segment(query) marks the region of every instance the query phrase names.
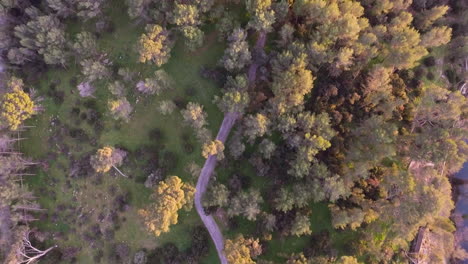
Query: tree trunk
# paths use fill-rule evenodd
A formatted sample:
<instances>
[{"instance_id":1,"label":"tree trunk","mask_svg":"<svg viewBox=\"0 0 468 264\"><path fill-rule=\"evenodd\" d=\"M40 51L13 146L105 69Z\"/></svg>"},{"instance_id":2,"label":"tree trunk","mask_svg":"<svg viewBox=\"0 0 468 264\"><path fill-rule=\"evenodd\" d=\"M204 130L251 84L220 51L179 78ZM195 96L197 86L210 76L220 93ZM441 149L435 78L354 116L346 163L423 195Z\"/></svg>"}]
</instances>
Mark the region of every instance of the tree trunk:
<instances>
[{"instance_id":1,"label":"tree trunk","mask_svg":"<svg viewBox=\"0 0 468 264\"><path fill-rule=\"evenodd\" d=\"M113 166L112 167L118 172L120 172L118 173L127 178L129 177L127 176L120 171L117 167Z\"/></svg>"}]
</instances>

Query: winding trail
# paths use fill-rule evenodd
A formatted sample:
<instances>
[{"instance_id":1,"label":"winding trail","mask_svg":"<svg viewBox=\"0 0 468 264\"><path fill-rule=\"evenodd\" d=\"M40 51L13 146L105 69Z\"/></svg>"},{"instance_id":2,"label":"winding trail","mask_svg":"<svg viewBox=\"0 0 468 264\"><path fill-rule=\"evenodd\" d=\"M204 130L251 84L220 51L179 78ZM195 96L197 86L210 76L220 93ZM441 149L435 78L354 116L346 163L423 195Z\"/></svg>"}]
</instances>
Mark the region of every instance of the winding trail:
<instances>
[{"instance_id":1,"label":"winding trail","mask_svg":"<svg viewBox=\"0 0 468 264\"><path fill-rule=\"evenodd\" d=\"M195 204L196 210L208 231L215 245L221 264L228 264L227 259L224 253L224 238L217 224L212 215L206 215L202 205L202 198L207 188L211 176L217 164L217 159L215 155L211 155L206 160L197 182L195 196ZM231 130L235 123L240 117L242 113L234 112L229 112L224 115L224 118L218 132L216 139L220 141L224 144ZM249 86L254 84L256 77L256 73L260 63L254 61L250 66L248 70L248 76ZM260 32L255 45L254 52L258 52L263 50L266 40L266 32Z\"/></svg>"}]
</instances>

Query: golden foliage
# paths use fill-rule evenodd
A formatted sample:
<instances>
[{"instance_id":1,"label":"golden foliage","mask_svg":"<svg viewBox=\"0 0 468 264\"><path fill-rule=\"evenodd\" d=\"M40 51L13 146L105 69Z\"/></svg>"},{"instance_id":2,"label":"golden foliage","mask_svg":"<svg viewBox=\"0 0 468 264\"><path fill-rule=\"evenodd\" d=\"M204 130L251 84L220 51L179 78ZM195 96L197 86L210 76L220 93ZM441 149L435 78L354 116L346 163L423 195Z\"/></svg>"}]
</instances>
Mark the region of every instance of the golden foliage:
<instances>
[{"instance_id":1,"label":"golden foliage","mask_svg":"<svg viewBox=\"0 0 468 264\"><path fill-rule=\"evenodd\" d=\"M148 61L153 61L157 66L161 66L162 64L166 63L169 58L170 54L170 42L167 34L165 30L161 26L157 25L151 25L147 27L147 33L142 35L139 40L139 55L140 53L139 61L144 63Z\"/></svg>"},{"instance_id":2,"label":"golden foliage","mask_svg":"<svg viewBox=\"0 0 468 264\"><path fill-rule=\"evenodd\" d=\"M175 176L171 176L164 181L161 181L157 187L154 194L156 202L148 208L146 209L139 210L139 215L143 217L146 227L157 236L161 235L163 233L169 232L169 227L174 224L177 224L178 220L178 210L184 207L187 209L191 209L195 192L195 188L189 184L183 183L179 177Z\"/></svg>"},{"instance_id":3,"label":"golden foliage","mask_svg":"<svg viewBox=\"0 0 468 264\"><path fill-rule=\"evenodd\" d=\"M35 105L33 101L27 93L22 90L23 83L20 79L12 78L7 85L12 91L4 95L1 101L0 110L0 124L6 126L12 130L17 130L24 120L28 119L30 117L35 113Z\"/></svg>"},{"instance_id":4,"label":"golden foliage","mask_svg":"<svg viewBox=\"0 0 468 264\"><path fill-rule=\"evenodd\" d=\"M202 148L202 156L206 158L207 158L212 155L218 155L218 159L220 159L224 158L223 152L224 150L224 145L221 141L217 140L215 140L204 144Z\"/></svg>"},{"instance_id":5,"label":"golden foliage","mask_svg":"<svg viewBox=\"0 0 468 264\"><path fill-rule=\"evenodd\" d=\"M224 251L229 264L254 264L256 263L251 259L256 257L262 253L262 249L259 243L258 239L246 239L241 235L233 240L227 239L225 242L225 246Z\"/></svg>"},{"instance_id":6,"label":"golden foliage","mask_svg":"<svg viewBox=\"0 0 468 264\"><path fill-rule=\"evenodd\" d=\"M98 150L96 154L92 156L90 162L92 166L95 170L97 172L108 172L111 168L113 164L113 160L112 158L114 150L112 147L110 147L106 146Z\"/></svg>"}]
</instances>

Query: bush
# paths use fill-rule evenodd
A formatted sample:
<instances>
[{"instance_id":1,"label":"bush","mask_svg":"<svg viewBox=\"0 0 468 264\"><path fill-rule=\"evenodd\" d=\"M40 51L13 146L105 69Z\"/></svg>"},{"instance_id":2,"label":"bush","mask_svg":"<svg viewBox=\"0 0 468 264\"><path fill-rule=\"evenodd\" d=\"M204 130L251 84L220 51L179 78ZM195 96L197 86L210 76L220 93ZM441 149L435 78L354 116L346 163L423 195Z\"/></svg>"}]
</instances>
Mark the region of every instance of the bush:
<instances>
[{"instance_id":1,"label":"bush","mask_svg":"<svg viewBox=\"0 0 468 264\"><path fill-rule=\"evenodd\" d=\"M158 128L151 129L148 133L149 138L154 141L159 142L159 141L163 141L165 137L162 131Z\"/></svg>"},{"instance_id":2,"label":"bush","mask_svg":"<svg viewBox=\"0 0 468 264\"><path fill-rule=\"evenodd\" d=\"M432 81L433 80L435 79L434 73L432 72L428 72L426 76L427 79Z\"/></svg>"},{"instance_id":3,"label":"bush","mask_svg":"<svg viewBox=\"0 0 468 264\"><path fill-rule=\"evenodd\" d=\"M76 107L73 107L71 111L70 112L73 117L78 117L80 114L80 108Z\"/></svg>"},{"instance_id":4,"label":"bush","mask_svg":"<svg viewBox=\"0 0 468 264\"><path fill-rule=\"evenodd\" d=\"M426 58L423 61L423 62L426 67L431 67L435 66L436 62L435 58L434 56L430 56Z\"/></svg>"},{"instance_id":5,"label":"bush","mask_svg":"<svg viewBox=\"0 0 468 264\"><path fill-rule=\"evenodd\" d=\"M166 169L173 168L177 167L177 166L179 159L176 153L169 151L168 151L163 154L163 157L161 166Z\"/></svg>"},{"instance_id":6,"label":"bush","mask_svg":"<svg viewBox=\"0 0 468 264\"><path fill-rule=\"evenodd\" d=\"M191 143L187 142L185 143L184 144L184 149L187 154L190 154L194 152L194 147Z\"/></svg>"},{"instance_id":7,"label":"bush","mask_svg":"<svg viewBox=\"0 0 468 264\"><path fill-rule=\"evenodd\" d=\"M419 67L414 70L414 77L419 80L425 75L426 75L426 69L422 67Z\"/></svg>"}]
</instances>

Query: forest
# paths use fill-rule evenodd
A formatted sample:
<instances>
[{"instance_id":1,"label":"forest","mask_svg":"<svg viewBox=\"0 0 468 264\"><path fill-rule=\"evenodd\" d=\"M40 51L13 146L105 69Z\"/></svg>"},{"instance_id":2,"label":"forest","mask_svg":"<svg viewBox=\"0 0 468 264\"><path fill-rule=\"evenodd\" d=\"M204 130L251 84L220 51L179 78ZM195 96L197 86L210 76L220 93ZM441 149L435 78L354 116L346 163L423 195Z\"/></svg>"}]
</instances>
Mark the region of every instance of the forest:
<instances>
[{"instance_id":1,"label":"forest","mask_svg":"<svg viewBox=\"0 0 468 264\"><path fill-rule=\"evenodd\" d=\"M330 264L467 263L468 253L455 233L453 177L468 159L468 2L463 0L0 0L0 263L11 264L56 263L188 264Z\"/></svg>"}]
</instances>

